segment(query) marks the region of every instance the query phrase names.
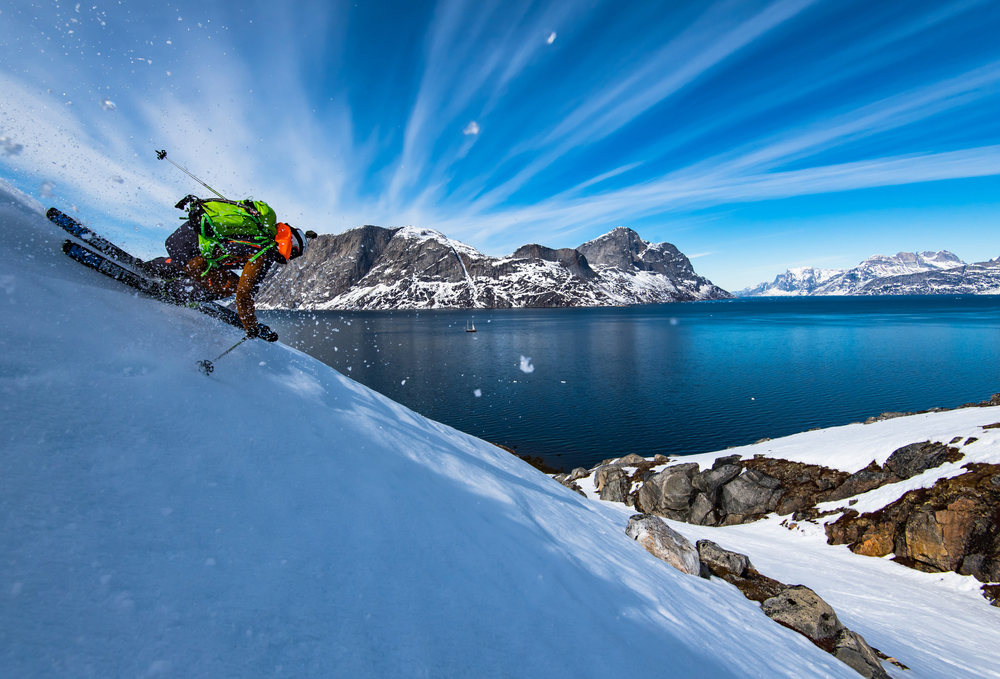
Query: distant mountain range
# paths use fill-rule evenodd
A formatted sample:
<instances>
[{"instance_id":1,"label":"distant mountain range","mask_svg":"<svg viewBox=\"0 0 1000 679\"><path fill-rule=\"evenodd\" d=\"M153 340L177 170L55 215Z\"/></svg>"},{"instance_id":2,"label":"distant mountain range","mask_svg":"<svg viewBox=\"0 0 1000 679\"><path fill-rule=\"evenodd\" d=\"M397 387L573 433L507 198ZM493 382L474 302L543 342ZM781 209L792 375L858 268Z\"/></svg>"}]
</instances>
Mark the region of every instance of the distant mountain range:
<instances>
[{"instance_id":1,"label":"distant mountain range","mask_svg":"<svg viewBox=\"0 0 1000 679\"><path fill-rule=\"evenodd\" d=\"M821 269L809 267L790 269L773 280L734 293L739 297L771 296L872 295L965 294L1000 294L1000 261L994 260L976 264L967 264L949 251L913 253L901 252L894 256L874 255L852 269Z\"/></svg>"},{"instance_id":2,"label":"distant mountain range","mask_svg":"<svg viewBox=\"0 0 1000 679\"><path fill-rule=\"evenodd\" d=\"M336 235L323 235L310 245L305 256L279 268L265 282L257 298L260 308L307 309L398 309L611 306L731 298L730 294L695 273L688 258L670 243L651 244L641 239L636 232L621 226L574 249L553 249L535 244L524 245L508 256L495 259L433 230L411 227L389 228L367 225Z\"/></svg>"}]
</instances>

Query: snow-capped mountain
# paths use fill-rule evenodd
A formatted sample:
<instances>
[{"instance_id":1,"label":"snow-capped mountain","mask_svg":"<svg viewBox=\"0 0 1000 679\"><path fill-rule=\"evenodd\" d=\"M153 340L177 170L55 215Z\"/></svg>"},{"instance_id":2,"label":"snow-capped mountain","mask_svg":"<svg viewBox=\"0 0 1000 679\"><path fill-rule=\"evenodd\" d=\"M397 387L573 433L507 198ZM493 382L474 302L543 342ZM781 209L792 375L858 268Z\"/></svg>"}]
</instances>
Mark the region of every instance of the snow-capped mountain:
<instances>
[{"instance_id":1,"label":"snow-capped mountain","mask_svg":"<svg viewBox=\"0 0 1000 679\"><path fill-rule=\"evenodd\" d=\"M845 273L845 270L833 269L821 269L810 267L800 267L787 270L784 274L780 274L770 283L764 282L752 287L746 288L735 294L742 297L755 296L806 295L811 294L832 279Z\"/></svg>"},{"instance_id":2,"label":"snow-capped mountain","mask_svg":"<svg viewBox=\"0 0 1000 679\"><path fill-rule=\"evenodd\" d=\"M334 309L490 308L537 307L606 306L727 298L731 295L695 273L687 257L669 243L649 244L628 228L620 227L575 249L552 249L536 244L524 245L507 257L493 258L433 230L412 227L388 228L368 225L337 235L321 235L302 258L280 269L266 282L258 298L261 308Z\"/></svg>"},{"instance_id":3,"label":"snow-capped mountain","mask_svg":"<svg viewBox=\"0 0 1000 679\"><path fill-rule=\"evenodd\" d=\"M746 288L736 293L739 297L762 296L848 295L883 294L928 294L925 290L927 286L920 286L914 278L914 290L909 290L905 284L898 284L885 288L882 284L888 279L960 269L966 266L962 260L948 251L912 253L901 252L894 256L875 255L863 261L856 267L846 270L805 267L790 269L776 277L772 282ZM875 290L891 289L897 292L879 292ZM955 292L941 288L939 292Z\"/></svg>"}]
</instances>

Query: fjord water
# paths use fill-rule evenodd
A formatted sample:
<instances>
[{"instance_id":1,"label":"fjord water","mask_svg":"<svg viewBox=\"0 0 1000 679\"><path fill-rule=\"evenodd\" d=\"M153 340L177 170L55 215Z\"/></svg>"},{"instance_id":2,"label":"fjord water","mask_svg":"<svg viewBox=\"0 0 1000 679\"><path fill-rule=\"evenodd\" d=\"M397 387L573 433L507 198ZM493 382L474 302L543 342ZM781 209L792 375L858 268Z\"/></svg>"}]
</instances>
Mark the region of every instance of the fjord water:
<instances>
[{"instance_id":1,"label":"fjord water","mask_svg":"<svg viewBox=\"0 0 1000 679\"><path fill-rule=\"evenodd\" d=\"M1000 296L907 296L893 297L760 298L615 308L365 312L269 312L265 314L284 342L314 356L343 373L426 416L565 470L629 453L679 455L711 451L821 427L842 425L887 411L913 411L983 400L1000 391ZM465 332L467 322L474 322L477 333Z\"/></svg>"}]
</instances>

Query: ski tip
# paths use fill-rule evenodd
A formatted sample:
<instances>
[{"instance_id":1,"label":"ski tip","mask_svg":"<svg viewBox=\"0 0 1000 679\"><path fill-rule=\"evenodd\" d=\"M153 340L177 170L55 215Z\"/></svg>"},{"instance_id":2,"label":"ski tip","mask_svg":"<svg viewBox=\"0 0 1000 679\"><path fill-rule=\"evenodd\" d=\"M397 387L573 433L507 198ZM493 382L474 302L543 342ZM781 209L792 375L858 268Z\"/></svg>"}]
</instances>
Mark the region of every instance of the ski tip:
<instances>
[{"instance_id":1,"label":"ski tip","mask_svg":"<svg viewBox=\"0 0 1000 679\"><path fill-rule=\"evenodd\" d=\"M55 216L63 214L61 211L54 207L50 207L46 212L46 216L51 219L54 215Z\"/></svg>"}]
</instances>

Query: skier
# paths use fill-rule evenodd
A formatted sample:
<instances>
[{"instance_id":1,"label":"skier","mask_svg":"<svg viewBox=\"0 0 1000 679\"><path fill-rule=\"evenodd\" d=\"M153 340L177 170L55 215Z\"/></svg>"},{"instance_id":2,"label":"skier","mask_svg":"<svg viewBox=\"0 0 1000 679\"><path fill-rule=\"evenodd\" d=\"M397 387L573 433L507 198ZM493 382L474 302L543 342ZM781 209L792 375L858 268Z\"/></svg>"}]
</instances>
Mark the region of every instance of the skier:
<instances>
[{"instance_id":1,"label":"skier","mask_svg":"<svg viewBox=\"0 0 1000 679\"><path fill-rule=\"evenodd\" d=\"M273 208L261 201L233 201L214 199L201 199L189 194L174 207L189 211L185 223L166 239L167 258L159 258L149 263L163 274L179 276L171 282L172 293L182 299L214 300L236 295L236 309L248 337L258 337L272 343L278 339L277 334L259 323L256 317L254 298L271 267L276 263L283 264L304 254L308 240L318 237L314 231L303 231L277 220ZM238 276L235 269L243 269Z\"/></svg>"}]
</instances>

